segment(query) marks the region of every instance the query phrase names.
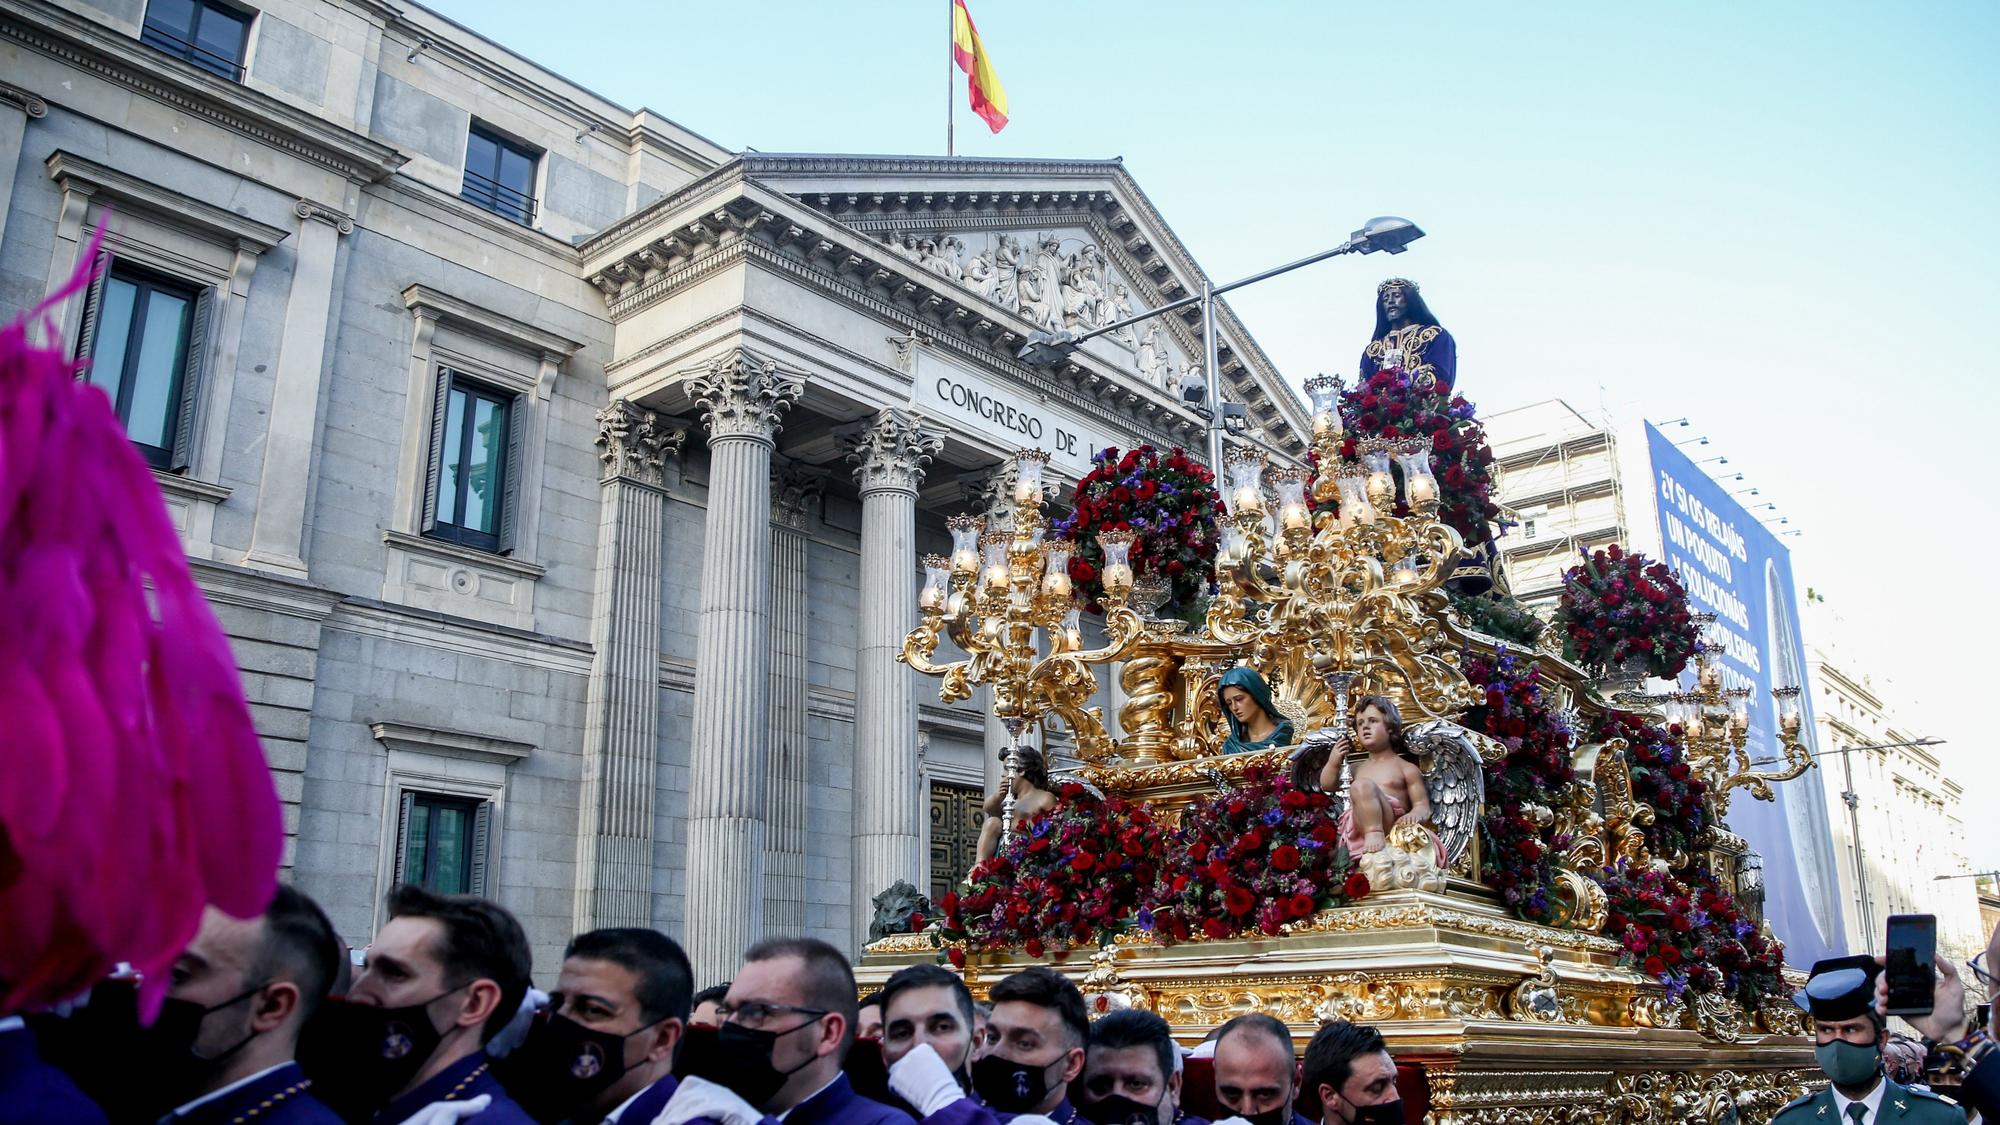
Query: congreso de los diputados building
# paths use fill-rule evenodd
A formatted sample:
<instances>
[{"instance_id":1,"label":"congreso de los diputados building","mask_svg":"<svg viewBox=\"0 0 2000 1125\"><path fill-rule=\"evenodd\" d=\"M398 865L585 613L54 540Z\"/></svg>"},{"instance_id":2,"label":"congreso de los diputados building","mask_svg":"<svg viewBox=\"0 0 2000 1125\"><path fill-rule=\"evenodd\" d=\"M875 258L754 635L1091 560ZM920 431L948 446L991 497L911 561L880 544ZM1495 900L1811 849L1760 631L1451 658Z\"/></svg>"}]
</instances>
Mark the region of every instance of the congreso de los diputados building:
<instances>
[{"instance_id":1,"label":"congreso de los diputados building","mask_svg":"<svg viewBox=\"0 0 2000 1125\"><path fill-rule=\"evenodd\" d=\"M1202 446L1206 423L1181 390L1203 380L1201 318L1192 306L1095 339L1052 368L1015 358L1035 330L1089 330L1201 290L1203 272L1119 161L732 153L654 111L625 109L406 0L0 0L0 315L15 317L70 279L106 227L100 280L54 310L63 345L84 357L155 473L198 579L232 639L286 815L286 876L323 903L348 942L365 943L396 880L491 895L520 916L543 967L583 928L647 924L684 937L703 983L724 978L747 943L766 933L808 933L853 951L866 940L871 897L901 877L934 894L966 871L1005 739L975 699L951 708L896 656L915 619L922 555L947 547L946 517L1008 504L1006 467L1021 446L1046 449L1056 481L1073 485L1103 446ZM1304 407L1225 305L1218 315L1222 397L1246 407L1240 439L1301 456Z\"/></svg>"}]
</instances>

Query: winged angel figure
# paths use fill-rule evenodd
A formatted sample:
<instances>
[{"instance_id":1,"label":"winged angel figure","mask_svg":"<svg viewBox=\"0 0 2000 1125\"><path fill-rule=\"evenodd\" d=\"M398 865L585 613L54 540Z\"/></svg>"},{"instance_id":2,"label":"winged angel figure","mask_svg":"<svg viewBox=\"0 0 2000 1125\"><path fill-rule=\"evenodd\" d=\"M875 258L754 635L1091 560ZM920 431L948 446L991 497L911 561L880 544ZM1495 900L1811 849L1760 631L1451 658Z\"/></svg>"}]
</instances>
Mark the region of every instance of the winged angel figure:
<instances>
[{"instance_id":1,"label":"winged angel figure","mask_svg":"<svg viewBox=\"0 0 2000 1125\"><path fill-rule=\"evenodd\" d=\"M1431 810L1430 824L1399 824L1388 832L1387 847L1356 858L1376 889L1412 888L1442 893L1446 875L1464 867L1484 804L1484 765L1504 759L1506 747L1497 741L1448 720L1429 720L1407 729L1407 743L1422 774ZM1345 737L1340 727L1325 727L1307 736L1300 759L1324 761ZM1345 823L1352 820L1348 810L1353 761L1350 757L1332 794L1331 812Z\"/></svg>"}]
</instances>

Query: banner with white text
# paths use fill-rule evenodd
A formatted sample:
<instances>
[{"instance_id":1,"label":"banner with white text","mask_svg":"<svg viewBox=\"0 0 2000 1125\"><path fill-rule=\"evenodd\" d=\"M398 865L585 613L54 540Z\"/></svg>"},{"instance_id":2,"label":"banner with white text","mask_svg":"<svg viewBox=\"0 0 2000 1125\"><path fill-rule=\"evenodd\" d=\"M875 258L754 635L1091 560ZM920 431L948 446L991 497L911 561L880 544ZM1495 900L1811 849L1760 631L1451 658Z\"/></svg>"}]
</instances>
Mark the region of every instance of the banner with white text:
<instances>
[{"instance_id":1,"label":"banner with white text","mask_svg":"<svg viewBox=\"0 0 2000 1125\"><path fill-rule=\"evenodd\" d=\"M1780 756L1776 735L1778 714L1772 688L1801 686L1802 736L1812 748L1814 723L1790 552L1778 538L1658 430L1648 423L1645 428L1665 562L1680 575L1695 610L1715 614L1726 646L1720 662L1726 688L1750 688L1748 754L1765 769ZM1767 918L1787 947L1787 963L1803 969L1816 960L1845 953L1844 929L1824 788L1816 774L1775 786L1776 800L1762 803L1740 789L1733 794L1727 824L1763 858ZM1693 686L1693 665L1683 676L1683 687Z\"/></svg>"}]
</instances>

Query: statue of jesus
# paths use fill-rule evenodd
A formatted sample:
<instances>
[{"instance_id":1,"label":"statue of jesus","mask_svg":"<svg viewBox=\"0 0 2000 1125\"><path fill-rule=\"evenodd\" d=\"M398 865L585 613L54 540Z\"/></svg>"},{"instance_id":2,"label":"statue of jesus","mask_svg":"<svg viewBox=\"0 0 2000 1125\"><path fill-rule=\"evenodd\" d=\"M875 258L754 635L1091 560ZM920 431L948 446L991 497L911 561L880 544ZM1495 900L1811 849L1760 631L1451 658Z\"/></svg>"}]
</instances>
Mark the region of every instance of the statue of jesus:
<instances>
[{"instance_id":1,"label":"statue of jesus","mask_svg":"<svg viewBox=\"0 0 2000 1125\"><path fill-rule=\"evenodd\" d=\"M1399 277L1383 281L1378 288L1374 334L1361 359L1359 373L1362 381L1385 368L1402 367L1419 386L1434 385L1449 393L1455 386L1456 364L1455 341L1426 306L1414 282Z\"/></svg>"}]
</instances>

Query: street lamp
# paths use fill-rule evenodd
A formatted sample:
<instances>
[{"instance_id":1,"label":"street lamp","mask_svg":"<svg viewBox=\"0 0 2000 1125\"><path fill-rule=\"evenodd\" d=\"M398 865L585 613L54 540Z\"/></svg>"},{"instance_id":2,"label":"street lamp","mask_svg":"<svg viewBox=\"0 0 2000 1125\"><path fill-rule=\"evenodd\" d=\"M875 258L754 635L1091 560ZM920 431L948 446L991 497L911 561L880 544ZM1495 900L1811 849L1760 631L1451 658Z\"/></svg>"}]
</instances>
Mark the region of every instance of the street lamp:
<instances>
[{"instance_id":1,"label":"street lamp","mask_svg":"<svg viewBox=\"0 0 2000 1125\"><path fill-rule=\"evenodd\" d=\"M1729 462L1727 457L1719 455L1718 456L1707 458L1696 462L1697 465L1712 463L1718 463L1726 466ZM1703 444L1707 444L1705 438Z\"/></svg>"},{"instance_id":2,"label":"street lamp","mask_svg":"<svg viewBox=\"0 0 2000 1125\"><path fill-rule=\"evenodd\" d=\"M1859 839L1860 829L1858 814L1859 796L1854 790L1850 754L1854 752L1909 747L1926 747L1944 744L1946 740L1926 737L1914 740L1843 747L1835 750L1821 752L1821 757L1831 754L1839 754L1843 759L1844 791L1839 795L1848 808L1856 886L1862 918L1862 934L1872 934L1874 925Z\"/></svg>"},{"instance_id":3,"label":"street lamp","mask_svg":"<svg viewBox=\"0 0 2000 1125\"><path fill-rule=\"evenodd\" d=\"M1050 367L1070 357L1084 341L1192 304L1201 306L1205 351L1202 412L1207 419L1207 458L1210 468L1220 477L1223 440L1228 421L1220 400L1219 341L1215 324L1215 299L1226 293L1342 254L1403 253L1409 243L1425 234L1413 222L1393 215L1372 218L1343 243L1328 250L1216 287L1204 278L1201 291L1139 314L1082 333L1036 330L1017 354L1019 359L1034 367ZM1183 392L1191 399L1192 387Z\"/></svg>"}]
</instances>

